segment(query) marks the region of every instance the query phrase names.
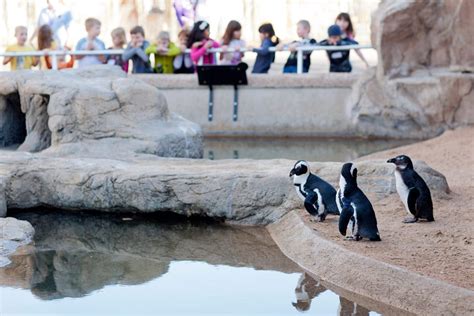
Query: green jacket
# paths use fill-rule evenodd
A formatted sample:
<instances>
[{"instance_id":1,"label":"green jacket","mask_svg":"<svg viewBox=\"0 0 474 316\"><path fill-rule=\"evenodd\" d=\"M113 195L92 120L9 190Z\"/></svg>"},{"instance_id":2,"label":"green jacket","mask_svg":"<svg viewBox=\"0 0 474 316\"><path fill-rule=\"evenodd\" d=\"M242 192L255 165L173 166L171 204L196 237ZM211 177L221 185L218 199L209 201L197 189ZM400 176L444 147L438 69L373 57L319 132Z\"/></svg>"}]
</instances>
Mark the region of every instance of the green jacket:
<instances>
[{"instance_id":1,"label":"green jacket","mask_svg":"<svg viewBox=\"0 0 474 316\"><path fill-rule=\"evenodd\" d=\"M169 42L168 51L165 55L157 54L157 44L150 44L144 52L148 55L154 54L154 64L153 68L156 73L164 73L169 74L173 73L173 61L176 56L181 53L180 48L176 46L173 42Z\"/></svg>"}]
</instances>

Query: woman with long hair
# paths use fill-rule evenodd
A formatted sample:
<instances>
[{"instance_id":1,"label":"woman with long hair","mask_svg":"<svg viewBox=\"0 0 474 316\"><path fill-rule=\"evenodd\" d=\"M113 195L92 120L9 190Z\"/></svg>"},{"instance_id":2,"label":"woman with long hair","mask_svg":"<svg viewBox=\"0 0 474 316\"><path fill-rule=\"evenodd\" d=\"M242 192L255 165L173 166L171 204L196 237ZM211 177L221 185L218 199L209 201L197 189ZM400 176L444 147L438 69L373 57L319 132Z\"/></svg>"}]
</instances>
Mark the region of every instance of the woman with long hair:
<instances>
[{"instance_id":1,"label":"woman with long hair","mask_svg":"<svg viewBox=\"0 0 474 316\"><path fill-rule=\"evenodd\" d=\"M349 14L344 12L341 12L336 18L335 24L336 24L341 28L342 32L343 33L341 37L342 39L355 40L355 31ZM355 51L359 57L365 64L368 69L369 65L369 64L360 50L361 49L356 49Z\"/></svg>"},{"instance_id":2,"label":"woman with long hair","mask_svg":"<svg viewBox=\"0 0 474 316\"><path fill-rule=\"evenodd\" d=\"M241 40L241 33L242 28L241 24L237 21L231 20L228 24L225 32L222 39L221 44L230 48L234 50L234 51L222 53L220 57L221 61L221 64L228 65L235 65L241 62L242 58L244 54L238 50L245 47L245 41Z\"/></svg>"}]
</instances>

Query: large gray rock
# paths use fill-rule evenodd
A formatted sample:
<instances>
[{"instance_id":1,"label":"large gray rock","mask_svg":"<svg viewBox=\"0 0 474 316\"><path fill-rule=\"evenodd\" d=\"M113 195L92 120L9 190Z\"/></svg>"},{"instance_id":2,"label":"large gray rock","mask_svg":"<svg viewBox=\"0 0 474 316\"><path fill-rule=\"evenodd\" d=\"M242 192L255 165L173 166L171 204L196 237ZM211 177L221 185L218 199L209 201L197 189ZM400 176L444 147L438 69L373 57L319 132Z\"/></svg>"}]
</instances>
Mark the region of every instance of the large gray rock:
<instances>
[{"instance_id":1,"label":"large gray rock","mask_svg":"<svg viewBox=\"0 0 474 316\"><path fill-rule=\"evenodd\" d=\"M355 84L347 108L352 120L352 125L356 133L363 136L424 139L441 134L444 130L461 126L474 124L474 111L472 106L474 99L474 50L469 48L474 46L473 26L474 2L467 0L428 0L424 1L388 0L382 2L372 16L372 43L378 54L378 67L367 70Z\"/></svg>"},{"instance_id":2,"label":"large gray rock","mask_svg":"<svg viewBox=\"0 0 474 316\"><path fill-rule=\"evenodd\" d=\"M149 157L139 157L119 160L90 158L61 158L35 154L12 152L0 152L0 173L8 174L6 197L9 208L31 208L41 206L70 210L98 210L108 212L173 212L187 216L195 215L223 219L232 223L255 225L262 225L274 222L293 209L302 207L302 202L298 199L288 173L295 162L287 160L224 160L218 161L183 159L169 159ZM396 192L392 166L383 161L358 162L359 172L359 184L373 199L380 199ZM418 161L415 167L425 179L435 195L442 196L449 191L445 177ZM335 186L338 182L341 163L312 163L313 170Z\"/></svg>"},{"instance_id":3,"label":"large gray rock","mask_svg":"<svg viewBox=\"0 0 474 316\"><path fill-rule=\"evenodd\" d=\"M19 247L27 244L31 242L34 234L34 229L29 222L15 219L15 218L8 217L6 218L0 218L0 268L10 263L8 256L12 254Z\"/></svg>"},{"instance_id":4,"label":"large gray rock","mask_svg":"<svg viewBox=\"0 0 474 316\"><path fill-rule=\"evenodd\" d=\"M34 152L45 150L55 154L69 154L93 156L112 156L142 153L170 157L182 157L197 158L202 157L202 139L200 127L169 111L165 97L157 89L137 79L129 78L117 67L99 66L90 68L56 72L49 71L41 72L24 71L1 74L0 79L0 117L4 117L4 113L12 113L18 116L18 106L25 117L27 136L18 150ZM0 120L0 140L8 139L5 135L8 130L10 139L12 126L8 126ZM20 118L10 122L21 122Z\"/></svg>"}]
</instances>

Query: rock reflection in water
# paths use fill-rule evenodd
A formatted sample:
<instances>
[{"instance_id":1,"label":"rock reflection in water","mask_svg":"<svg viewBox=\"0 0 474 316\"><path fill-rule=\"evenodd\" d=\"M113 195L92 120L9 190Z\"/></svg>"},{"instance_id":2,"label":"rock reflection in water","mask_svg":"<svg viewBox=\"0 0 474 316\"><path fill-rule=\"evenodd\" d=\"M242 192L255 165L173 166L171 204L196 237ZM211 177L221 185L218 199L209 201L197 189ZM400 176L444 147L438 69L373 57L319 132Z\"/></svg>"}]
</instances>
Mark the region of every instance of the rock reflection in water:
<instances>
[{"instance_id":1,"label":"rock reflection in water","mask_svg":"<svg viewBox=\"0 0 474 316\"><path fill-rule=\"evenodd\" d=\"M295 264L282 254L264 228L231 227L212 223L173 221L164 222L160 219L133 217L129 220L105 214L73 214L62 212L40 212L16 213L17 218L29 220L36 229L35 245L23 247L11 258L12 263L0 270L0 291L6 300L6 312L28 312L45 309L86 313L101 308L118 308L106 299L110 293L129 297L133 306L133 293L138 293L138 297L157 294L158 301L145 300L150 307L176 311L175 290L192 293L180 311L186 313L197 308L196 314L210 312L214 309L227 308L237 313L276 311L280 314L298 314L303 311L309 311L313 302L313 311L317 313L323 308L335 313L339 304L339 315L367 315L368 311L326 289L306 273L302 273L295 290L296 302L291 302L292 291L291 286L301 271ZM123 287L117 292L115 287L100 290L109 285L137 285L137 287ZM65 298L82 298L80 307ZM34 296L13 289L7 291L5 287L29 290ZM141 287L154 290L150 293L132 289ZM127 314L131 307L122 307L120 311ZM318 302L318 295L323 293L326 297ZM37 301L49 302L49 305L38 305ZM19 309L18 301L27 304ZM218 299L221 305L215 303L211 297Z\"/></svg>"},{"instance_id":2,"label":"rock reflection in water","mask_svg":"<svg viewBox=\"0 0 474 316\"><path fill-rule=\"evenodd\" d=\"M213 160L226 159L288 159L296 160L303 159L310 161L349 161L361 156L375 152L408 144L414 141L406 140L379 140L357 139L351 139L291 138L206 138L204 142L204 154L205 158Z\"/></svg>"}]
</instances>

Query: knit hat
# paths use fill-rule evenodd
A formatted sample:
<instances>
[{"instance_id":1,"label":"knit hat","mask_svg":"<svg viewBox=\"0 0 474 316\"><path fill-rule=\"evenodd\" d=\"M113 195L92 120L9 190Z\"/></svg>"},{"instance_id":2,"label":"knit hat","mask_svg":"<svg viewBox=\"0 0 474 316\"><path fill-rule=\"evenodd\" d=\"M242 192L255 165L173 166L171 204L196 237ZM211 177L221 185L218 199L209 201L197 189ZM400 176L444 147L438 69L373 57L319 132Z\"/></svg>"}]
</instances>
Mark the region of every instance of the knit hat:
<instances>
[{"instance_id":1,"label":"knit hat","mask_svg":"<svg viewBox=\"0 0 474 316\"><path fill-rule=\"evenodd\" d=\"M331 25L328 29L328 36L341 36L342 34L341 28L338 25L334 24L336 25Z\"/></svg>"}]
</instances>

